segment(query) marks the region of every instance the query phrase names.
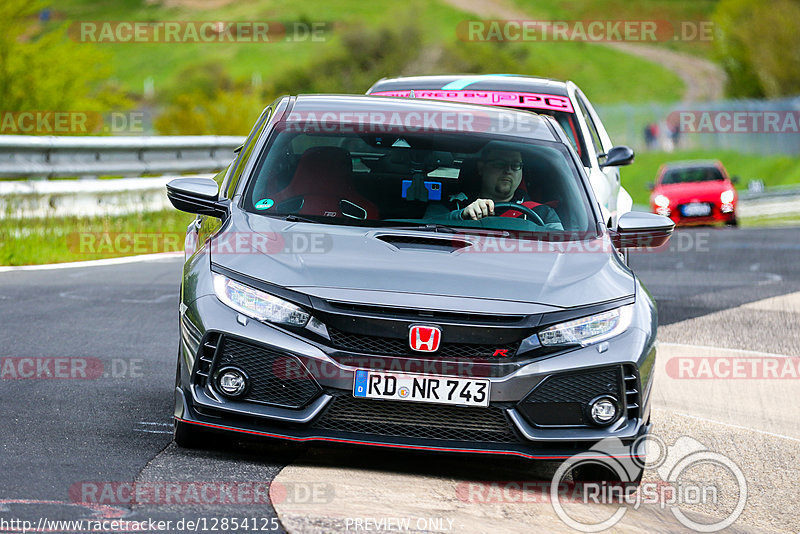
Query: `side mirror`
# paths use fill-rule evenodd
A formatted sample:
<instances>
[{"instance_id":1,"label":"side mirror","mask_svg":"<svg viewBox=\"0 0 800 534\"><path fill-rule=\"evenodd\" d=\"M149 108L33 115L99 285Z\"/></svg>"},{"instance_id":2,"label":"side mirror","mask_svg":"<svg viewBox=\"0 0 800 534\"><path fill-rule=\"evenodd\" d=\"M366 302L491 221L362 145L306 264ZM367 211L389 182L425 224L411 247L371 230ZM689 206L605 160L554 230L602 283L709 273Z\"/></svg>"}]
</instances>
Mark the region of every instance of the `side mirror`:
<instances>
[{"instance_id":1,"label":"side mirror","mask_svg":"<svg viewBox=\"0 0 800 534\"><path fill-rule=\"evenodd\" d=\"M653 191L655 188L655 183L653 182L648 182L646 186L648 190Z\"/></svg>"},{"instance_id":2,"label":"side mirror","mask_svg":"<svg viewBox=\"0 0 800 534\"><path fill-rule=\"evenodd\" d=\"M737 184L741 181L740 180L739 176L735 175L730 178L732 184Z\"/></svg>"},{"instance_id":3,"label":"side mirror","mask_svg":"<svg viewBox=\"0 0 800 534\"><path fill-rule=\"evenodd\" d=\"M675 224L672 220L664 216L643 212L627 212L619 218L616 231L612 233L612 239L617 248L656 248L666 244L673 232Z\"/></svg>"},{"instance_id":4,"label":"side mirror","mask_svg":"<svg viewBox=\"0 0 800 534\"><path fill-rule=\"evenodd\" d=\"M604 162L600 164L600 167L625 166L631 164L634 160L635 154L632 148L624 145L620 145L611 148L605 156L606 158Z\"/></svg>"},{"instance_id":5,"label":"side mirror","mask_svg":"<svg viewBox=\"0 0 800 534\"><path fill-rule=\"evenodd\" d=\"M227 218L228 210L226 205L218 201L219 186L212 178L187 178L174 179L166 185L168 198L175 208L182 211L202 215L206 215L222 219Z\"/></svg>"}]
</instances>

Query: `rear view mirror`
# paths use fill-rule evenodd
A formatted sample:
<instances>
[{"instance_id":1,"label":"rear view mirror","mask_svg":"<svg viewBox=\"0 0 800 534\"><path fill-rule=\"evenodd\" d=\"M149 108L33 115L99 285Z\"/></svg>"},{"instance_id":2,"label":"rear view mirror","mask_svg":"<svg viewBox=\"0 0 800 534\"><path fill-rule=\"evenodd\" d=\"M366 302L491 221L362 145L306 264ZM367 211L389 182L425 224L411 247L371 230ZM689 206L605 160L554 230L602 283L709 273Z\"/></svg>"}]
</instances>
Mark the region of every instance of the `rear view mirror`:
<instances>
[{"instance_id":1,"label":"rear view mirror","mask_svg":"<svg viewBox=\"0 0 800 534\"><path fill-rule=\"evenodd\" d=\"M182 211L224 219L228 214L226 205L218 201L219 186L212 178L179 178L168 182L167 187L167 194L168 198L175 208Z\"/></svg>"},{"instance_id":2,"label":"rear view mirror","mask_svg":"<svg viewBox=\"0 0 800 534\"><path fill-rule=\"evenodd\" d=\"M665 245L674 231L675 223L670 219L660 215L642 212L629 212L622 215L618 221L617 230L611 234L616 248L638 248L659 247Z\"/></svg>"},{"instance_id":3,"label":"rear view mirror","mask_svg":"<svg viewBox=\"0 0 800 534\"><path fill-rule=\"evenodd\" d=\"M602 167L623 166L631 164L634 160L635 154L632 148L624 145L616 146L610 149L606 155L606 158L604 162L599 165Z\"/></svg>"}]
</instances>

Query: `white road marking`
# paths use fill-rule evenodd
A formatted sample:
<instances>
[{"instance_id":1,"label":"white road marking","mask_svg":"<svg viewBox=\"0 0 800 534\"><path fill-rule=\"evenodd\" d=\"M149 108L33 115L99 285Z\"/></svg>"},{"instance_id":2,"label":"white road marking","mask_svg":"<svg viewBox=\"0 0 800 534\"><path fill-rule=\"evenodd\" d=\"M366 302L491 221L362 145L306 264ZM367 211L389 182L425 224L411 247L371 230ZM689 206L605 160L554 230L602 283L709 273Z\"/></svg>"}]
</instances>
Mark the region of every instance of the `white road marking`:
<instances>
[{"instance_id":1,"label":"white road marking","mask_svg":"<svg viewBox=\"0 0 800 534\"><path fill-rule=\"evenodd\" d=\"M675 414L681 416L701 421L749 431L770 436L793 441L800 442L800 439L785 435L761 430L755 428L739 425L724 422L679 412L672 412Z\"/></svg>"},{"instance_id":2,"label":"white road marking","mask_svg":"<svg viewBox=\"0 0 800 534\"><path fill-rule=\"evenodd\" d=\"M710 351L719 351L740 353L744 355L748 355L758 357L796 358L796 356L785 355L781 354L746 350L740 349L734 349L715 347L706 345L686 344L679 343L659 342L659 347L684 348L689 348L700 349Z\"/></svg>"},{"instance_id":3,"label":"white road marking","mask_svg":"<svg viewBox=\"0 0 800 534\"><path fill-rule=\"evenodd\" d=\"M174 424L172 423L167 423L151 422L141 421L137 424L146 425L164 426L168 426L170 427Z\"/></svg>"},{"instance_id":4,"label":"white road marking","mask_svg":"<svg viewBox=\"0 0 800 534\"><path fill-rule=\"evenodd\" d=\"M162 295L158 297L151 299L121 299L120 302L125 303L159 303L169 301L173 299L178 298L178 295L170 293L171 294Z\"/></svg>"},{"instance_id":5,"label":"white road marking","mask_svg":"<svg viewBox=\"0 0 800 534\"><path fill-rule=\"evenodd\" d=\"M163 430L158 430L138 429L134 429L135 432L151 433L156 434L173 434L173 431Z\"/></svg>"},{"instance_id":6,"label":"white road marking","mask_svg":"<svg viewBox=\"0 0 800 534\"><path fill-rule=\"evenodd\" d=\"M114 258L76 262L70 262L51 264L36 265L16 266L0 266L0 272L21 271L30 271L56 269L63 269L102 266L126 264L140 262L166 260L181 257L185 254L181 251L175 252L168 252L118 258Z\"/></svg>"},{"instance_id":7,"label":"white road marking","mask_svg":"<svg viewBox=\"0 0 800 534\"><path fill-rule=\"evenodd\" d=\"M60 292L59 295L60 298L67 298L77 300L89 301L89 297L85 295L81 294L72 294L77 292Z\"/></svg>"}]
</instances>

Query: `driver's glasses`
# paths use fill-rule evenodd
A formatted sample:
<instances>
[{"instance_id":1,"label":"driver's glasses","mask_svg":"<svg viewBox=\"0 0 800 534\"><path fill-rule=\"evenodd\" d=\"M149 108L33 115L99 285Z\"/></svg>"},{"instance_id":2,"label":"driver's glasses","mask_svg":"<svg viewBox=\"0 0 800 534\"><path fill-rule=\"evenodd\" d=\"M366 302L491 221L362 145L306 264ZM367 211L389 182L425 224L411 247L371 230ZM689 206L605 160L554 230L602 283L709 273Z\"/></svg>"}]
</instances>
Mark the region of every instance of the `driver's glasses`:
<instances>
[{"instance_id":1,"label":"driver's glasses","mask_svg":"<svg viewBox=\"0 0 800 534\"><path fill-rule=\"evenodd\" d=\"M501 159L487 161L487 165L492 168L498 170L504 170L509 169L513 171L518 171L522 169L522 161L509 161Z\"/></svg>"}]
</instances>

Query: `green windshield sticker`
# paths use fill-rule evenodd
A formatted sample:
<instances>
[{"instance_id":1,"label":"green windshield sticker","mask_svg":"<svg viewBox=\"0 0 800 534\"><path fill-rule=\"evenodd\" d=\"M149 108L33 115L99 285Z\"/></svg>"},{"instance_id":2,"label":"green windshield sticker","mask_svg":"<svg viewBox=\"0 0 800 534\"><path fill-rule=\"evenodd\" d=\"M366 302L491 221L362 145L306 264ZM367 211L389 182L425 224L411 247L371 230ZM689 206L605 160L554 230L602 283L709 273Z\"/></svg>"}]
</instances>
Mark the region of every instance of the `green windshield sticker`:
<instances>
[{"instance_id":1,"label":"green windshield sticker","mask_svg":"<svg viewBox=\"0 0 800 534\"><path fill-rule=\"evenodd\" d=\"M260 210L265 210L270 208L274 205L274 201L272 199L266 198L268 199L263 199L259 201L255 204L255 209Z\"/></svg>"}]
</instances>

